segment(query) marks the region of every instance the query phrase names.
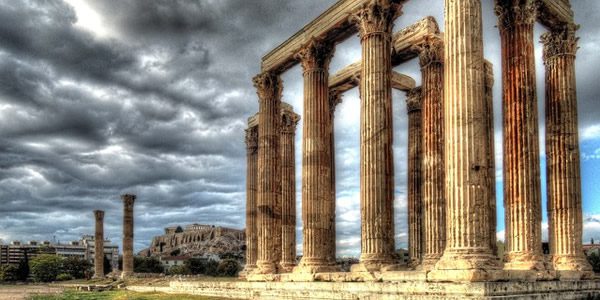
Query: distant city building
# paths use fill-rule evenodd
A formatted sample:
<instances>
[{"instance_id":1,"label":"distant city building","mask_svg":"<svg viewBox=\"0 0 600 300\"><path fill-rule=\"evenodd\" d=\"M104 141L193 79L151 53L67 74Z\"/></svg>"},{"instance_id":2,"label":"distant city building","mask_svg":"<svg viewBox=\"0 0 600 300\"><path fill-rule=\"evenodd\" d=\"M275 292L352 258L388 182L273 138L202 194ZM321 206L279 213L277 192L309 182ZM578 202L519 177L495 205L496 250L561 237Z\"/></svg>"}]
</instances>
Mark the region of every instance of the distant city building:
<instances>
[{"instance_id":1,"label":"distant city building","mask_svg":"<svg viewBox=\"0 0 600 300\"><path fill-rule=\"evenodd\" d=\"M67 244L53 243L46 241L41 242L35 241L30 241L24 244L19 241L14 241L7 245L0 245L0 265L9 264L17 264L26 257L30 260L35 257L42 254L52 254L64 257L75 257L87 260L93 265L95 249L93 235L84 235L80 240L71 242ZM117 269L119 253L118 245L112 244L110 240L105 240L104 245L104 254L109 261L113 269Z\"/></svg>"}]
</instances>

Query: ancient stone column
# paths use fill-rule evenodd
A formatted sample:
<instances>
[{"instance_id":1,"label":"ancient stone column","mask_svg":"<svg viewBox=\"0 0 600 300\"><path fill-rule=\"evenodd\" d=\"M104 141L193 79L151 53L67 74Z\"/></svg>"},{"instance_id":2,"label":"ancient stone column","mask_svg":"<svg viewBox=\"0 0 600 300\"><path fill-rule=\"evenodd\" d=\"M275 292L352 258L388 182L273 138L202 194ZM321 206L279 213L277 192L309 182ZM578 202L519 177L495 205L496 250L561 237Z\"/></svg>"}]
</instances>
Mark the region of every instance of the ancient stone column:
<instances>
[{"instance_id":1,"label":"ancient stone column","mask_svg":"<svg viewBox=\"0 0 600 300\"><path fill-rule=\"evenodd\" d=\"M533 28L536 18L535 0L496 0L496 13L499 19L498 24L501 38L503 81L503 110L504 160L503 165L504 177L504 198L506 233L505 238L506 249L504 257L505 269L528 270L543 270L541 250L541 201L538 122L533 34Z\"/></svg>"},{"instance_id":2,"label":"ancient stone column","mask_svg":"<svg viewBox=\"0 0 600 300\"><path fill-rule=\"evenodd\" d=\"M335 219L336 203L336 181L335 142L335 128L334 124L335 116L335 109L337 105L341 102L342 96L339 92L334 90L330 90L329 94L330 116L331 120L330 141L331 153L330 157L331 169L332 178L331 176L332 198L331 206L330 210L334 212L333 220L334 220L331 224L332 228L331 230L333 233L330 237L329 243L331 248L329 261L331 265L336 265L336 224Z\"/></svg>"},{"instance_id":3,"label":"ancient stone column","mask_svg":"<svg viewBox=\"0 0 600 300\"><path fill-rule=\"evenodd\" d=\"M493 89L494 80L493 71L493 65L488 61L484 61L485 90L484 94L485 100L485 118L487 122L486 133L488 149L488 168L489 172L488 176L490 192L490 200L489 204L490 214L489 230L490 240L490 247L492 250L493 255L498 256L497 237L496 233L497 227L496 186L495 157L494 132Z\"/></svg>"},{"instance_id":4,"label":"ancient stone column","mask_svg":"<svg viewBox=\"0 0 600 300\"><path fill-rule=\"evenodd\" d=\"M296 190L295 167L295 138L296 126L301 116L293 112L291 106L282 109L281 140L281 176L282 196L281 200L282 206L282 253L280 265L282 272L291 272L296 263Z\"/></svg>"},{"instance_id":5,"label":"ancient stone column","mask_svg":"<svg viewBox=\"0 0 600 300\"><path fill-rule=\"evenodd\" d=\"M582 208L580 166L575 65L578 38L576 36L577 25L572 24L554 30L541 36L544 44L544 62L546 70L545 80L546 88L546 142L548 210L549 224L550 248L555 270L590 271L591 267L584 256L582 248Z\"/></svg>"},{"instance_id":6,"label":"ancient stone column","mask_svg":"<svg viewBox=\"0 0 600 300\"><path fill-rule=\"evenodd\" d=\"M408 133L408 168L407 191L408 213L408 225L409 229L408 236L408 242L409 264L412 266L417 266L421 263L422 255L422 234L423 222L422 218L423 214L422 207L422 174L421 170L422 164L422 115L421 111L422 91L421 87L417 87L407 93Z\"/></svg>"},{"instance_id":7,"label":"ancient stone column","mask_svg":"<svg viewBox=\"0 0 600 300\"><path fill-rule=\"evenodd\" d=\"M270 73L262 73L254 78L254 84L257 89L259 101L258 147L257 200L257 228L258 236L257 268L255 272L262 274L272 274L278 272L281 255L281 197L280 142L280 129L281 117L280 112L281 102L282 82L278 75Z\"/></svg>"},{"instance_id":8,"label":"ancient stone column","mask_svg":"<svg viewBox=\"0 0 600 300\"><path fill-rule=\"evenodd\" d=\"M446 187L446 233L447 241L443 256L428 275L433 280L460 280L475 281L488 280L492 270L499 268L490 249L489 224L490 220L489 207L491 199L488 176L489 172L487 160L489 150L487 145L488 141L485 135L487 124L485 117L483 41L482 36L481 0L445 0L444 67L444 125L445 139L444 143Z\"/></svg>"},{"instance_id":9,"label":"ancient stone column","mask_svg":"<svg viewBox=\"0 0 600 300\"><path fill-rule=\"evenodd\" d=\"M104 278L104 228L103 230L104 211L100 210L94 210L95 222L95 228L94 259L94 278Z\"/></svg>"},{"instance_id":10,"label":"ancient stone column","mask_svg":"<svg viewBox=\"0 0 600 300\"><path fill-rule=\"evenodd\" d=\"M446 224L445 216L444 165L443 88L444 81L443 50L443 41L439 38L431 38L418 49L422 76L422 139L423 143L422 166L423 244L423 255L422 268L429 271L441 257L445 248Z\"/></svg>"},{"instance_id":11,"label":"ancient stone column","mask_svg":"<svg viewBox=\"0 0 600 300\"><path fill-rule=\"evenodd\" d=\"M251 272L256 268L257 252L257 232L256 228L257 206L256 208L257 184L258 144L258 128L257 124L251 124L255 126L252 126L249 123L249 127L246 131L246 138L245 138L247 153L247 166L246 189L246 263L244 273L247 274ZM257 123L256 116L251 118L252 123Z\"/></svg>"},{"instance_id":12,"label":"ancient stone column","mask_svg":"<svg viewBox=\"0 0 600 300\"><path fill-rule=\"evenodd\" d=\"M333 45L327 42L313 39L297 54L303 68L304 84L304 124L303 128L302 195L303 241L303 256L296 271L312 273L335 270L331 263L331 257L335 257L335 245L331 244L335 222L335 205L332 194L331 135L331 119L329 102L328 71L330 61L333 55Z\"/></svg>"},{"instance_id":13,"label":"ancient stone column","mask_svg":"<svg viewBox=\"0 0 600 300\"><path fill-rule=\"evenodd\" d=\"M392 70L391 61L391 55L392 47L391 42L393 22L400 14L400 6L390 0L371 0L366 3L351 16L351 20L355 22L358 28L362 49L362 61L360 85L361 111L360 160L361 242L361 250L360 263L354 270L372 271L379 270L394 263L393 256L395 251L394 230L394 187L393 140L391 74Z\"/></svg>"},{"instance_id":14,"label":"ancient stone column","mask_svg":"<svg viewBox=\"0 0 600 300\"><path fill-rule=\"evenodd\" d=\"M133 249L134 227L134 215L133 213L134 203L136 199L136 195L129 194L125 194L120 196L124 203L123 220L123 256L122 261L123 268L121 278L125 278L133 275L134 273Z\"/></svg>"}]
</instances>

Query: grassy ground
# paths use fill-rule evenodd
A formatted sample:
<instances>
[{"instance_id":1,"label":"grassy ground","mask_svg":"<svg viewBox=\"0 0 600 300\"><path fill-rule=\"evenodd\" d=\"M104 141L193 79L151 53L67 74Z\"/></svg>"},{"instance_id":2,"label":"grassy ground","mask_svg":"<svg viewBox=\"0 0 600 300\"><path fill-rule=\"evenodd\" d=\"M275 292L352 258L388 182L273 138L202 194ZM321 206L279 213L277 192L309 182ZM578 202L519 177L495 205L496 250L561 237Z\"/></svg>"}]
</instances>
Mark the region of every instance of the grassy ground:
<instances>
[{"instance_id":1,"label":"grassy ground","mask_svg":"<svg viewBox=\"0 0 600 300\"><path fill-rule=\"evenodd\" d=\"M139 293L128 291L91 292L81 292L67 291L60 295L46 295L32 296L29 300L165 300L169 299L186 300L217 300L223 298L219 298L196 296L155 293Z\"/></svg>"}]
</instances>

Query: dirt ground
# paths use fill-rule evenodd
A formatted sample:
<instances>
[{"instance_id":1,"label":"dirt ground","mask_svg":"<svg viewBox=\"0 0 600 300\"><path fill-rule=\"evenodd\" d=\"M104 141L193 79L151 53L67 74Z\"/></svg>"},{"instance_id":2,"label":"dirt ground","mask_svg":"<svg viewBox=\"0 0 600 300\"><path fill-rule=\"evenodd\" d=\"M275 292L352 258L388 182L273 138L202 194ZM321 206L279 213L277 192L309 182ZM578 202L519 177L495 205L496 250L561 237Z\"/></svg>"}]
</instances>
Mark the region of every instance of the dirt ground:
<instances>
[{"instance_id":1,"label":"dirt ground","mask_svg":"<svg viewBox=\"0 0 600 300\"><path fill-rule=\"evenodd\" d=\"M44 295L61 294L63 291L63 289L59 287L51 287L43 285L0 285L0 300L23 300L34 295Z\"/></svg>"}]
</instances>

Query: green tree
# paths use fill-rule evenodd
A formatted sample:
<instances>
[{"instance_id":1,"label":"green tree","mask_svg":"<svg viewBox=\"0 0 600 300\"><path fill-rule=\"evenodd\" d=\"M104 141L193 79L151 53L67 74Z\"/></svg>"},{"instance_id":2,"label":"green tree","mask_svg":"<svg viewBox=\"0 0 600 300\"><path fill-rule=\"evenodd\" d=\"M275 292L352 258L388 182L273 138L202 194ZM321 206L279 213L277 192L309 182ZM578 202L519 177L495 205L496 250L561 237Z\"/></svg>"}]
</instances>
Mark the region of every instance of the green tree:
<instances>
[{"instance_id":1,"label":"green tree","mask_svg":"<svg viewBox=\"0 0 600 300\"><path fill-rule=\"evenodd\" d=\"M212 260L208 260L205 264L205 270L204 274L210 276L218 276L218 268L219 264L217 261L210 259Z\"/></svg>"},{"instance_id":2,"label":"green tree","mask_svg":"<svg viewBox=\"0 0 600 300\"><path fill-rule=\"evenodd\" d=\"M0 266L0 281L7 282L11 282L20 280L19 279L19 270L18 266L9 264L10 265L4 265Z\"/></svg>"},{"instance_id":3,"label":"green tree","mask_svg":"<svg viewBox=\"0 0 600 300\"><path fill-rule=\"evenodd\" d=\"M184 264L191 274L196 275L200 274L204 274L206 269L206 265L204 260L197 258L190 258L184 262Z\"/></svg>"},{"instance_id":4,"label":"green tree","mask_svg":"<svg viewBox=\"0 0 600 300\"><path fill-rule=\"evenodd\" d=\"M219 276L233 277L237 276L238 272L239 272L241 267L237 260L231 259L225 259L220 262L217 268L217 272Z\"/></svg>"},{"instance_id":5,"label":"green tree","mask_svg":"<svg viewBox=\"0 0 600 300\"><path fill-rule=\"evenodd\" d=\"M187 269L185 265L176 265L178 266L173 266L168 269L167 272L168 275L185 275L190 274L189 270Z\"/></svg>"},{"instance_id":6,"label":"green tree","mask_svg":"<svg viewBox=\"0 0 600 300\"><path fill-rule=\"evenodd\" d=\"M28 256L26 254L23 259L20 260L18 267L18 280L22 281L26 281L28 279L30 271L29 266Z\"/></svg>"},{"instance_id":7,"label":"green tree","mask_svg":"<svg viewBox=\"0 0 600 300\"><path fill-rule=\"evenodd\" d=\"M86 272L91 272L92 266L90 262L84 259L79 258L75 257L68 257L63 259L61 268L60 273L71 275L70 276L75 279L81 279L85 278Z\"/></svg>"},{"instance_id":8,"label":"green tree","mask_svg":"<svg viewBox=\"0 0 600 300\"><path fill-rule=\"evenodd\" d=\"M61 272L62 266L62 259L56 255L47 254L43 254L36 257L30 260L30 267L29 265L31 275L34 281L41 282L50 282L56 280L57 275Z\"/></svg>"},{"instance_id":9,"label":"green tree","mask_svg":"<svg viewBox=\"0 0 600 300\"><path fill-rule=\"evenodd\" d=\"M595 272L600 273L600 256L598 253L594 252L587 256L587 258L592 267L594 271Z\"/></svg>"},{"instance_id":10,"label":"green tree","mask_svg":"<svg viewBox=\"0 0 600 300\"><path fill-rule=\"evenodd\" d=\"M162 273L164 270L160 262L157 258L151 257L143 257L135 256L134 259L134 272L137 273Z\"/></svg>"}]
</instances>

